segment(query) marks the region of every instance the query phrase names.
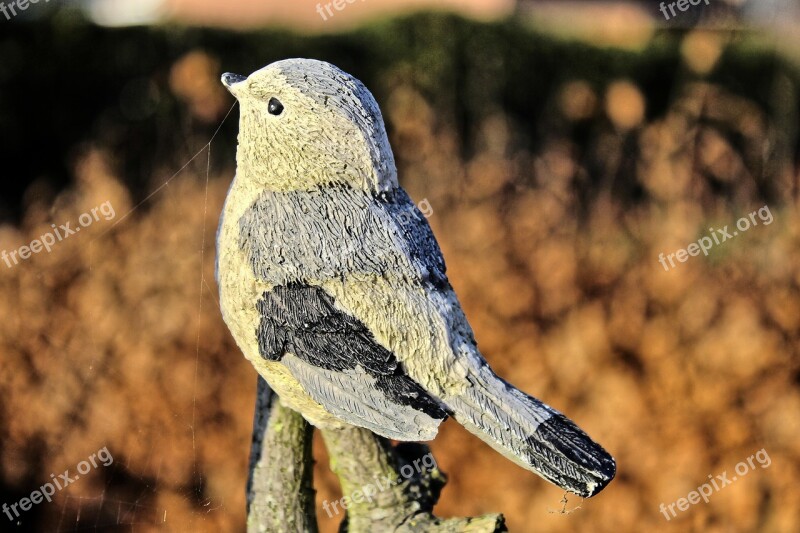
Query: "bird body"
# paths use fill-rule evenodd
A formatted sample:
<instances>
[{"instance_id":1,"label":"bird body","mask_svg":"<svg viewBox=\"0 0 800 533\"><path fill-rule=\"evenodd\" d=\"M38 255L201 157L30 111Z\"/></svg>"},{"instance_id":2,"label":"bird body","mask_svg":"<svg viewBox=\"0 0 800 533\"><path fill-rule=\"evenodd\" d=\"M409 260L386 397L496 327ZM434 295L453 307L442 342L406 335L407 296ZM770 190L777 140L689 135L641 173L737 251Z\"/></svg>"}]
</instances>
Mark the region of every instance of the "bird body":
<instances>
[{"instance_id":1,"label":"bird body","mask_svg":"<svg viewBox=\"0 0 800 533\"><path fill-rule=\"evenodd\" d=\"M385 437L404 441L433 439L441 422L450 415L508 458L568 490L586 496L594 495L614 477L614 459L560 413L509 385L493 373L478 350L471 328L448 280L443 257L427 221L397 182L394 160L377 103L362 83L330 64L314 60L296 59L274 63L246 78L227 74L222 79L241 104L237 172L227 197L218 232L217 274L223 316L241 350L287 406L296 410L317 427L333 428L348 424L364 427Z\"/></svg>"}]
</instances>

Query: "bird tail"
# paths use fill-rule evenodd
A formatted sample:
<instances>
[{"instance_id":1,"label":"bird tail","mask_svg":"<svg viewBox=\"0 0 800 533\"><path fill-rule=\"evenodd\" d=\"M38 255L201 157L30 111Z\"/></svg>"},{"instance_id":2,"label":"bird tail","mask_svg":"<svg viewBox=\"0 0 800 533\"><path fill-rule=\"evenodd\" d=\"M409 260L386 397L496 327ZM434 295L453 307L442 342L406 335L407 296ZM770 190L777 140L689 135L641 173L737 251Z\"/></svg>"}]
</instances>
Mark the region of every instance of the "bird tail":
<instances>
[{"instance_id":1,"label":"bird tail","mask_svg":"<svg viewBox=\"0 0 800 533\"><path fill-rule=\"evenodd\" d=\"M615 476L616 466L613 457L562 414L538 400L518 390L500 378L484 363L479 369L475 369L468 377L471 386L460 395L446 398L445 402L452 411L454 418L466 428L500 453L524 468L530 470L563 489L587 498L599 493Z\"/></svg>"}]
</instances>

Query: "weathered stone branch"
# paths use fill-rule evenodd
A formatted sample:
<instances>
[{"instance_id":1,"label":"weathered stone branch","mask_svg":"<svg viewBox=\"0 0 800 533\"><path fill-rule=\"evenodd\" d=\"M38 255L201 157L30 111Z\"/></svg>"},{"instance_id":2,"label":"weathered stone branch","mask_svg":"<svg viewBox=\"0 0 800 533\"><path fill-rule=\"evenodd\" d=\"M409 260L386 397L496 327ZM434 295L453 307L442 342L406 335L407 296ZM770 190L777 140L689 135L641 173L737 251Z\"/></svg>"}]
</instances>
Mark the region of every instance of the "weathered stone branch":
<instances>
[{"instance_id":1,"label":"weathered stone branch","mask_svg":"<svg viewBox=\"0 0 800 533\"><path fill-rule=\"evenodd\" d=\"M455 533L460 532L488 533L506 531L503 516L497 513L479 517L442 519L434 516L432 511L446 482L446 475L439 470L428 447L424 444L406 443L394 447L385 439L365 429L349 426L339 430L323 430L322 434L328 449L332 469L339 479L344 497L334 502L325 502L326 512L344 517L339 531L355 533L378 531ZM313 483L312 428L299 414L283 406L263 380L259 378L247 495L248 506L247 529L249 533L317 532Z\"/></svg>"},{"instance_id":2,"label":"weathered stone branch","mask_svg":"<svg viewBox=\"0 0 800 533\"><path fill-rule=\"evenodd\" d=\"M315 533L317 529L313 483L313 460L311 448L313 428L296 412L283 406L263 379L259 377L253 433L247 494L248 509L247 524L248 533L302 531Z\"/></svg>"}]
</instances>

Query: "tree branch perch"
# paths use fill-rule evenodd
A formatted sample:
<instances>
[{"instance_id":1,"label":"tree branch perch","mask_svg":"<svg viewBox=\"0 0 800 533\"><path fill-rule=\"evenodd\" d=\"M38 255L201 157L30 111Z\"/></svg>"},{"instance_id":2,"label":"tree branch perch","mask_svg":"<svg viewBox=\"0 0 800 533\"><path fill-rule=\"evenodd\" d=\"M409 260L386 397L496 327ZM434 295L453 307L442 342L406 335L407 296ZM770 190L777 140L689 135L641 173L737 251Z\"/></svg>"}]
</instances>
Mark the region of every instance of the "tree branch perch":
<instances>
[{"instance_id":1,"label":"tree branch perch","mask_svg":"<svg viewBox=\"0 0 800 533\"><path fill-rule=\"evenodd\" d=\"M336 513L346 512L339 531L356 533L376 531L456 533L461 532L488 533L506 531L503 515L491 514L479 517L442 519L434 516L432 511L446 482L446 475L439 470L427 445L416 443L406 443L394 447L385 439L365 429L349 426L336 430L322 430L332 469L339 478L347 510L334 507ZM313 462L311 447L313 428L297 413L281 404L263 379L259 376L248 485L247 533L298 531L317 533L317 526L312 478ZM332 507L341 503L337 501L328 503Z\"/></svg>"},{"instance_id":2,"label":"tree branch perch","mask_svg":"<svg viewBox=\"0 0 800 533\"><path fill-rule=\"evenodd\" d=\"M313 460L311 448L313 428L296 412L283 406L263 378L259 377L255 412L247 494L247 532L254 533L294 531L317 532L313 483Z\"/></svg>"}]
</instances>

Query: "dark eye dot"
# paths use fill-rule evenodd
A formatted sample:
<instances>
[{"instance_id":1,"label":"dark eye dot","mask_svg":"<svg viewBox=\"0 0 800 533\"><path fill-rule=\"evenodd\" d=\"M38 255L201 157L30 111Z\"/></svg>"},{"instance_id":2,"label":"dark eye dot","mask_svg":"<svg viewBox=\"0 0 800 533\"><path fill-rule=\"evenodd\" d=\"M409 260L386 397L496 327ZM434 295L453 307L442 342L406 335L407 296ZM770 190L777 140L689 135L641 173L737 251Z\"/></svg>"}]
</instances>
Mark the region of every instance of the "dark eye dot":
<instances>
[{"instance_id":1,"label":"dark eye dot","mask_svg":"<svg viewBox=\"0 0 800 533\"><path fill-rule=\"evenodd\" d=\"M278 116L283 112L284 108L283 104L276 98L272 97L268 103L268 112L273 115Z\"/></svg>"}]
</instances>

